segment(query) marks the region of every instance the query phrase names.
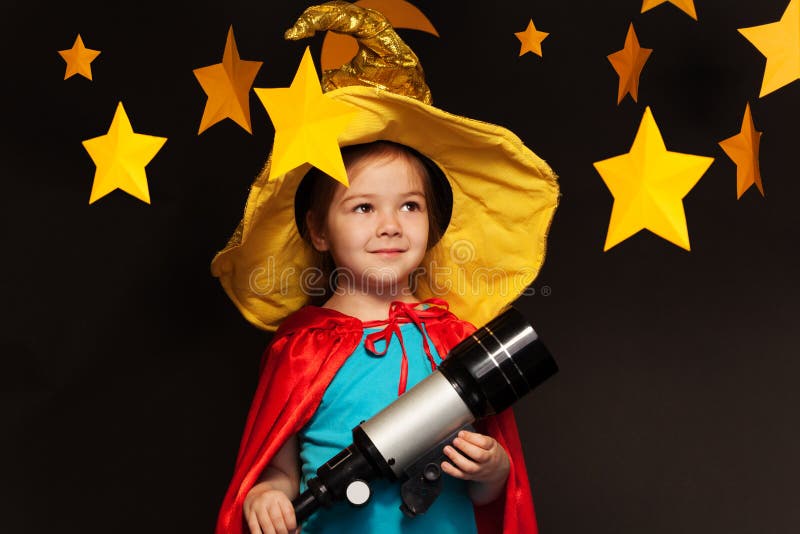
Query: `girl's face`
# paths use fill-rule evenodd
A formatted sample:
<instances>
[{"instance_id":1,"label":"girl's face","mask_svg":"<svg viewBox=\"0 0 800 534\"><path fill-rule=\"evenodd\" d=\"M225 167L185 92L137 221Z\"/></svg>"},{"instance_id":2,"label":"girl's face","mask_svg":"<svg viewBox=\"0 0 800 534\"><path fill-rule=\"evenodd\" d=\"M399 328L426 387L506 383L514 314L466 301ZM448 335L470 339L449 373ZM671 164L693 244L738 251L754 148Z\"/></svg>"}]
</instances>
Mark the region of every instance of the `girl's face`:
<instances>
[{"instance_id":1,"label":"girl's face","mask_svg":"<svg viewBox=\"0 0 800 534\"><path fill-rule=\"evenodd\" d=\"M339 185L333 196L324 227L320 233L312 232L312 242L319 251L330 251L337 268L338 286L342 291L349 288L364 291L402 291L408 287L409 276L421 263L427 249L429 225L423 179L405 156L395 155L378 157L367 155L349 170L349 188Z\"/></svg>"}]
</instances>

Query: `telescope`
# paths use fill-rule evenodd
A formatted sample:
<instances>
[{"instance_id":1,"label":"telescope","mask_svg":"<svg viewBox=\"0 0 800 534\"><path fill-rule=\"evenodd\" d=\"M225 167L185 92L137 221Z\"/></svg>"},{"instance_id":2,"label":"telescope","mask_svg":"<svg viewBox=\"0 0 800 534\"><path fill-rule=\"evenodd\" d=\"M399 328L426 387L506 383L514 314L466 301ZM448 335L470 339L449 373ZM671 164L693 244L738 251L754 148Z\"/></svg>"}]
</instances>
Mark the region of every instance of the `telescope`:
<instances>
[{"instance_id":1,"label":"telescope","mask_svg":"<svg viewBox=\"0 0 800 534\"><path fill-rule=\"evenodd\" d=\"M322 506L329 507L335 502L345 500L358 507L367 503L371 494L369 483L379 477L401 482L401 509L405 515L412 517L425 512L434 502L441 490L441 462L447 460L442 451L464 427L470 429L473 422L504 410L558 371L557 365L529 322L512 306L455 346L435 371L370 419L353 428L353 443L321 466L307 484L308 489L292 502L298 526Z\"/></svg>"}]
</instances>

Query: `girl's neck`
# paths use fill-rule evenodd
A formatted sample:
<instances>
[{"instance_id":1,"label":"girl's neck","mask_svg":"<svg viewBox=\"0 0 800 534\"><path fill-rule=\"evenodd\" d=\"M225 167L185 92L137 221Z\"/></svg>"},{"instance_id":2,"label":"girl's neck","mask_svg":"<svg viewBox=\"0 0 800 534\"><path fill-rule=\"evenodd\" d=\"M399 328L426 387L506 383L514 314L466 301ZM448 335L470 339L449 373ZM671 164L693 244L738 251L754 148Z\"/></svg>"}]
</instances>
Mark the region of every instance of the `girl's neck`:
<instances>
[{"instance_id":1,"label":"girl's neck","mask_svg":"<svg viewBox=\"0 0 800 534\"><path fill-rule=\"evenodd\" d=\"M390 302L399 301L410 303L416 303L420 301L413 295L378 295L367 293L357 293L355 294L335 294L321 307L335 310L341 313L355 317L363 322L375 320L384 320L389 316Z\"/></svg>"}]
</instances>

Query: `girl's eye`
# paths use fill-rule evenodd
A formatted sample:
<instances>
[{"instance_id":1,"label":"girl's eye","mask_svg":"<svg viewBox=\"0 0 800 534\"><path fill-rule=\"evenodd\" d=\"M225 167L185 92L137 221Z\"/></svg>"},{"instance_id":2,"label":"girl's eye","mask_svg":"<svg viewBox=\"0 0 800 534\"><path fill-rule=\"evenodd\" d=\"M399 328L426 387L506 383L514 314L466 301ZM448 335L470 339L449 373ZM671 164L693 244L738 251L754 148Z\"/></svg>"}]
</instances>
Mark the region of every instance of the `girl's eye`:
<instances>
[{"instance_id":1,"label":"girl's eye","mask_svg":"<svg viewBox=\"0 0 800 534\"><path fill-rule=\"evenodd\" d=\"M403 208L401 208L405 211L419 211L420 209L420 205L418 202L414 201L410 201L403 204Z\"/></svg>"},{"instance_id":2,"label":"girl's eye","mask_svg":"<svg viewBox=\"0 0 800 534\"><path fill-rule=\"evenodd\" d=\"M354 212L359 213L367 213L373 210L371 204L367 203L363 203L358 205L353 209Z\"/></svg>"}]
</instances>

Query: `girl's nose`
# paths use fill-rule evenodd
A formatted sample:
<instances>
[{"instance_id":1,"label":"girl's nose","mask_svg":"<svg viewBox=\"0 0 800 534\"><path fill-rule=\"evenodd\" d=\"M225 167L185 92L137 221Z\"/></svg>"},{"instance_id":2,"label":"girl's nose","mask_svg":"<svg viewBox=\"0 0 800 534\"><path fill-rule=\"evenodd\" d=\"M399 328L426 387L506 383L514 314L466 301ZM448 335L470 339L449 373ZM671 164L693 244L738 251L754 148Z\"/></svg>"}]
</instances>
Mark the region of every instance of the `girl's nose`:
<instances>
[{"instance_id":1,"label":"girl's nose","mask_svg":"<svg viewBox=\"0 0 800 534\"><path fill-rule=\"evenodd\" d=\"M401 235L402 229L398 216L394 211L381 214L377 230L378 236L394 236Z\"/></svg>"}]
</instances>

